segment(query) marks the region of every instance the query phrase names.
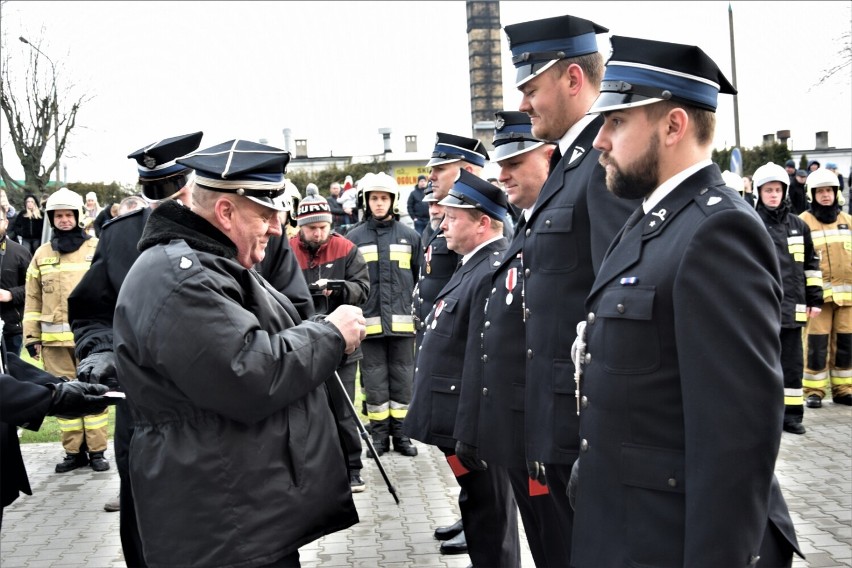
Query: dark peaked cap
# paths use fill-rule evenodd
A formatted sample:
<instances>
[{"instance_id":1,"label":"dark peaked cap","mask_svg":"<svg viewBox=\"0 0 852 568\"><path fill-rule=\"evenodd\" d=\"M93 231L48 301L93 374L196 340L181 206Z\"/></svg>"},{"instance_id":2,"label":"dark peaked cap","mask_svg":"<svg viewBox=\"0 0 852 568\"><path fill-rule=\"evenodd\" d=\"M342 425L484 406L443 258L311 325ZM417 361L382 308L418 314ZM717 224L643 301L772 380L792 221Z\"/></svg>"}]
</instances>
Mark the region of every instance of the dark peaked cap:
<instances>
[{"instance_id":1,"label":"dark peaked cap","mask_svg":"<svg viewBox=\"0 0 852 568\"><path fill-rule=\"evenodd\" d=\"M610 30L591 21L568 15L508 25L504 28L512 55L512 61L517 70L515 87L518 87L530 80L559 60L598 52L596 34L605 33Z\"/></svg>"},{"instance_id":2,"label":"dark peaked cap","mask_svg":"<svg viewBox=\"0 0 852 568\"><path fill-rule=\"evenodd\" d=\"M284 176L290 157L289 152L273 147L249 141L235 139L198 152L177 161L196 170L196 184L205 189L242 195L264 206L283 211L283 207L276 205L272 200L285 192Z\"/></svg>"},{"instance_id":3,"label":"dark peaked cap","mask_svg":"<svg viewBox=\"0 0 852 568\"><path fill-rule=\"evenodd\" d=\"M436 138L436 144L430 160L427 164L428 167L461 161L465 161L480 166L484 166L489 157L488 153L483 144L479 140L471 138L440 132L438 132Z\"/></svg>"},{"instance_id":4,"label":"dark peaked cap","mask_svg":"<svg viewBox=\"0 0 852 568\"><path fill-rule=\"evenodd\" d=\"M476 209L499 221L504 221L508 208L506 195L502 190L491 183L461 168L458 177L449 191L447 196L438 203L443 206L470 209Z\"/></svg>"},{"instance_id":5,"label":"dark peaked cap","mask_svg":"<svg viewBox=\"0 0 852 568\"><path fill-rule=\"evenodd\" d=\"M677 101L715 112L719 93L736 94L736 90L722 73L714 61L696 46L621 36L611 36L612 55L607 63L599 97L592 106L590 113L598 113L669 100Z\"/></svg>"},{"instance_id":6,"label":"dark peaked cap","mask_svg":"<svg viewBox=\"0 0 852 568\"><path fill-rule=\"evenodd\" d=\"M544 142L534 137L531 131L532 126L530 117L526 113L517 111L496 111L495 116L495 134L492 143L494 147L493 161L498 162L530 151L542 146Z\"/></svg>"},{"instance_id":7,"label":"dark peaked cap","mask_svg":"<svg viewBox=\"0 0 852 568\"><path fill-rule=\"evenodd\" d=\"M144 194L148 199L159 200L170 196L182 189L186 181L186 175L190 173L190 169L186 166L176 163L176 159L188 154L197 149L204 133L198 132L172 137L149 144L131 153L127 157L136 161L138 165L139 179Z\"/></svg>"}]
</instances>

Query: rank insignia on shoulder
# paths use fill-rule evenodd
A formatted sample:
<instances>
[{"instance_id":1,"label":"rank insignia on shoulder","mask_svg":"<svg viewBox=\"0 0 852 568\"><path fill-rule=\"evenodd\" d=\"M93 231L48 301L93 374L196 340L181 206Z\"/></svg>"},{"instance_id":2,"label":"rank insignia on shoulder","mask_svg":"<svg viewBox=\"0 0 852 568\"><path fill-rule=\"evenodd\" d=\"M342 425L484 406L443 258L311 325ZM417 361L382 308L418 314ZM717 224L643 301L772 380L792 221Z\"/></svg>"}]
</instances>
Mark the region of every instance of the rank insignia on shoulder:
<instances>
[{"instance_id":1,"label":"rank insignia on shoulder","mask_svg":"<svg viewBox=\"0 0 852 568\"><path fill-rule=\"evenodd\" d=\"M184 256L180 258L179 267L184 270L190 268L193 264L191 260Z\"/></svg>"},{"instance_id":2,"label":"rank insignia on shoulder","mask_svg":"<svg viewBox=\"0 0 852 568\"><path fill-rule=\"evenodd\" d=\"M721 202L722 198L718 196L712 196L708 199L707 204L708 206L712 206L717 204Z\"/></svg>"}]
</instances>

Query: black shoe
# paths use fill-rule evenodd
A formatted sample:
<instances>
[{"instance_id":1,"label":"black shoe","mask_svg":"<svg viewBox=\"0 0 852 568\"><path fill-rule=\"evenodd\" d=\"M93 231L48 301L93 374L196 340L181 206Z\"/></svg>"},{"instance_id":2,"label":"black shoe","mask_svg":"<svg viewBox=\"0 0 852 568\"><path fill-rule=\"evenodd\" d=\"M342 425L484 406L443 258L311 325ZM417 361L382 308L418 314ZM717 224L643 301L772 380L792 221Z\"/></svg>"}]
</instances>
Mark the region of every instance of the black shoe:
<instances>
[{"instance_id":1,"label":"black shoe","mask_svg":"<svg viewBox=\"0 0 852 568\"><path fill-rule=\"evenodd\" d=\"M440 546L440 553L450 555L468 553L468 548L464 532L463 530L452 539L442 542Z\"/></svg>"},{"instance_id":2,"label":"black shoe","mask_svg":"<svg viewBox=\"0 0 852 568\"><path fill-rule=\"evenodd\" d=\"M783 422L783 430L787 432L800 435L805 433L806 430L802 423L792 420L788 420Z\"/></svg>"},{"instance_id":3,"label":"black shoe","mask_svg":"<svg viewBox=\"0 0 852 568\"><path fill-rule=\"evenodd\" d=\"M390 451L390 438L385 438L382 440L373 439L372 441L378 455L381 456L385 453ZM367 454L367 458L373 458L373 452L368 449Z\"/></svg>"},{"instance_id":4,"label":"black shoe","mask_svg":"<svg viewBox=\"0 0 852 568\"><path fill-rule=\"evenodd\" d=\"M852 394L848 394L840 396L833 397L832 401L836 404L840 404L843 405L852 406Z\"/></svg>"},{"instance_id":5,"label":"black shoe","mask_svg":"<svg viewBox=\"0 0 852 568\"><path fill-rule=\"evenodd\" d=\"M437 528L434 533L434 539L441 541L446 541L453 538L463 531L463 524L461 518L457 521L449 526L441 527Z\"/></svg>"},{"instance_id":6,"label":"black shoe","mask_svg":"<svg viewBox=\"0 0 852 568\"><path fill-rule=\"evenodd\" d=\"M56 465L55 470L56 473L63 473L71 471L78 468L87 466L89 463L87 456L83 451L77 454L66 454L66 455L62 462Z\"/></svg>"},{"instance_id":7,"label":"black shoe","mask_svg":"<svg viewBox=\"0 0 852 568\"><path fill-rule=\"evenodd\" d=\"M359 493L365 491L366 487L365 483L361 477L358 470L352 470L349 472L350 486L352 493Z\"/></svg>"},{"instance_id":8,"label":"black shoe","mask_svg":"<svg viewBox=\"0 0 852 568\"><path fill-rule=\"evenodd\" d=\"M100 472L109 470L110 468L109 462L104 458L104 452L92 452L89 454L90 464L91 468L96 472Z\"/></svg>"},{"instance_id":9,"label":"black shoe","mask_svg":"<svg viewBox=\"0 0 852 568\"><path fill-rule=\"evenodd\" d=\"M418 452L417 448L413 445L411 441L408 437L402 436L402 437L393 437L393 446L395 451L403 455L403 456L412 457L416 456Z\"/></svg>"},{"instance_id":10,"label":"black shoe","mask_svg":"<svg viewBox=\"0 0 852 568\"><path fill-rule=\"evenodd\" d=\"M822 398L815 394L807 396L805 404L809 408L822 408Z\"/></svg>"}]
</instances>

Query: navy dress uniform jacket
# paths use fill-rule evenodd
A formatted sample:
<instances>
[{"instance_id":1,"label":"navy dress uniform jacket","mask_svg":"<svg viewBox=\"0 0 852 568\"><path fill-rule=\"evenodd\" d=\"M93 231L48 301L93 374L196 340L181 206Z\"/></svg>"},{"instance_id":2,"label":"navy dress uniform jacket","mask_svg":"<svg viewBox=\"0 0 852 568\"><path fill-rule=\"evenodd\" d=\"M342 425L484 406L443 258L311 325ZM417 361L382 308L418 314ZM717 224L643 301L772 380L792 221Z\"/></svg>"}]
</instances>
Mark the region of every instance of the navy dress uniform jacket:
<instances>
[{"instance_id":1,"label":"navy dress uniform jacket","mask_svg":"<svg viewBox=\"0 0 852 568\"><path fill-rule=\"evenodd\" d=\"M481 322L483 306L473 304L478 288L490 286L490 276L508 244L506 238L501 238L483 247L455 272L438 297L426 323L426 331L417 355L413 395L404 424L404 431L410 437L425 443L448 449L455 449L454 430L465 370L470 365L479 367L479 331L476 321Z\"/></svg>"},{"instance_id":2,"label":"navy dress uniform jacket","mask_svg":"<svg viewBox=\"0 0 852 568\"><path fill-rule=\"evenodd\" d=\"M493 272L481 306L484 319L482 334L477 346L481 359L480 371L466 376L462 386L459 417L454 434L457 439L479 448L480 457L489 464L511 467L526 467L524 443L524 394L526 361L524 343L523 298L521 292L523 285L521 253L525 236L520 232L505 251L499 268ZM507 297L511 292L511 302L507 302Z\"/></svg>"},{"instance_id":3,"label":"navy dress uniform jacket","mask_svg":"<svg viewBox=\"0 0 852 568\"><path fill-rule=\"evenodd\" d=\"M591 147L604 119L599 116L579 134L570 152L566 152L546 181L526 225L523 251L526 325L526 424L527 458L544 463L570 465L577 458L578 424L576 411L574 367L569 354L576 333L576 323L584 318L583 304L594 281L596 271L610 243L639 202L618 199L606 189L604 169L598 163L599 152Z\"/></svg>"},{"instance_id":4,"label":"navy dress uniform jacket","mask_svg":"<svg viewBox=\"0 0 852 568\"><path fill-rule=\"evenodd\" d=\"M579 479L575 507L572 565L579 568L605 566L745 566L756 561L769 518L795 547L793 527L773 474L780 443L783 408L779 331L782 290L777 259L771 241L756 214L738 194L726 187L714 164L691 175L634 226L620 243L616 240L603 263L587 301L586 351L581 387Z\"/></svg>"},{"instance_id":5,"label":"navy dress uniform jacket","mask_svg":"<svg viewBox=\"0 0 852 568\"><path fill-rule=\"evenodd\" d=\"M442 230L438 228L424 246L420 264L419 278L413 294L412 308L417 337L417 344L419 345L426 330L426 320L433 307L436 298L452 276L457 266L460 256L453 251L449 250Z\"/></svg>"}]
</instances>

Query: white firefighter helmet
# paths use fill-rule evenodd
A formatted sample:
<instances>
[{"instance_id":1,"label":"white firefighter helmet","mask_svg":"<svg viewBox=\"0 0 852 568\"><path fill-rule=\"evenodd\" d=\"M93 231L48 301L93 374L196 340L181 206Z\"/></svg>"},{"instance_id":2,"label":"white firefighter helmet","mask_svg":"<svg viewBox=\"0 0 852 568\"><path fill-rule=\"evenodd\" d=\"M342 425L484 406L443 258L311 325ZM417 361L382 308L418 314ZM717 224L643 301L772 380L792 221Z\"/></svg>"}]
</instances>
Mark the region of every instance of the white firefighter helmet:
<instances>
[{"instance_id":1,"label":"white firefighter helmet","mask_svg":"<svg viewBox=\"0 0 852 568\"><path fill-rule=\"evenodd\" d=\"M833 187L838 205L842 207L845 203L845 199L841 191L839 193L839 180L836 174L825 168L819 168L809 174L806 181L807 197L809 201L813 200L816 188L825 187Z\"/></svg>"},{"instance_id":2,"label":"white firefighter helmet","mask_svg":"<svg viewBox=\"0 0 852 568\"><path fill-rule=\"evenodd\" d=\"M369 217L371 215L368 205L368 198L367 193L374 191L382 191L391 194L392 200L391 213L398 218L398 205L400 193L396 179L384 172L376 173L369 172L358 182L357 207L365 212L365 216Z\"/></svg>"},{"instance_id":3,"label":"white firefighter helmet","mask_svg":"<svg viewBox=\"0 0 852 568\"><path fill-rule=\"evenodd\" d=\"M66 187L62 187L50 195L47 200L45 208L51 227L55 228L53 217L53 212L59 210L70 210L74 212L77 222L77 226L82 228L84 220L83 215L84 202L82 196Z\"/></svg>"},{"instance_id":4,"label":"white firefighter helmet","mask_svg":"<svg viewBox=\"0 0 852 568\"><path fill-rule=\"evenodd\" d=\"M743 178L736 174L728 170L722 171L722 177L728 187L730 187L736 191L741 195L743 195L745 190Z\"/></svg>"},{"instance_id":5,"label":"white firefighter helmet","mask_svg":"<svg viewBox=\"0 0 852 568\"><path fill-rule=\"evenodd\" d=\"M777 181L781 183L783 187L783 194L786 198L787 191L789 183L789 176L784 167L774 163L769 162L759 167L754 173L753 178L753 184L754 188L759 190L763 185L771 181Z\"/></svg>"}]
</instances>

